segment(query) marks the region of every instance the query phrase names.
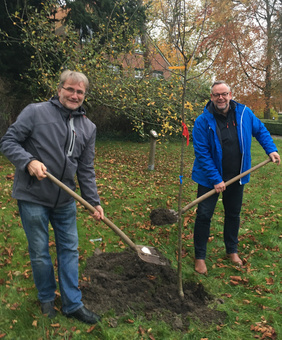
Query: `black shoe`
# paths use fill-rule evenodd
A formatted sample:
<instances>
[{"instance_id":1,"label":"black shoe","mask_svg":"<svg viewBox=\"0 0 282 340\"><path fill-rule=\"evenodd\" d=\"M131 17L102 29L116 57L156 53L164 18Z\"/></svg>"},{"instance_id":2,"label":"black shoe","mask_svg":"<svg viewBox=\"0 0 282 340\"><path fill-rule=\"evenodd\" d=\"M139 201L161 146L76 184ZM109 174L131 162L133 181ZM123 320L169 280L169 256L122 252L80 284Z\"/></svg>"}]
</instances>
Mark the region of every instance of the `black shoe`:
<instances>
[{"instance_id":1,"label":"black shoe","mask_svg":"<svg viewBox=\"0 0 282 340\"><path fill-rule=\"evenodd\" d=\"M56 315L56 310L54 308L54 301L49 301L51 302L41 303L41 309L42 313L47 315L50 319L54 318Z\"/></svg>"},{"instance_id":2,"label":"black shoe","mask_svg":"<svg viewBox=\"0 0 282 340\"><path fill-rule=\"evenodd\" d=\"M65 312L65 316L69 318L74 318L85 323L91 324L95 324L101 320L101 317L93 312L88 310L85 306L82 306L82 307L75 311L75 312L67 314Z\"/></svg>"}]
</instances>

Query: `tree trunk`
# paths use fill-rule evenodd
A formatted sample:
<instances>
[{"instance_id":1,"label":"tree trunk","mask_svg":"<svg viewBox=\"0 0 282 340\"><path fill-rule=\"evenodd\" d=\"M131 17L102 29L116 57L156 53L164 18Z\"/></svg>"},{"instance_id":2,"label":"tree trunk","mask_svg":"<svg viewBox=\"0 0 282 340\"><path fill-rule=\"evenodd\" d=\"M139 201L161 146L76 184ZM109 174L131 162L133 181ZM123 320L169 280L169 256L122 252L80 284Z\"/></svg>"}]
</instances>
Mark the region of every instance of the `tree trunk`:
<instances>
[{"instance_id":1,"label":"tree trunk","mask_svg":"<svg viewBox=\"0 0 282 340\"><path fill-rule=\"evenodd\" d=\"M271 98L272 94L272 71L273 49L273 36L271 18L270 10L268 1L266 1L267 10L266 14L267 30L266 61L266 69L265 84L265 88L264 92L265 100L264 119L270 119Z\"/></svg>"},{"instance_id":2,"label":"tree trunk","mask_svg":"<svg viewBox=\"0 0 282 340\"><path fill-rule=\"evenodd\" d=\"M266 69L265 88L264 92L265 100L264 119L270 119L271 98L271 66L269 65L267 65Z\"/></svg>"}]
</instances>

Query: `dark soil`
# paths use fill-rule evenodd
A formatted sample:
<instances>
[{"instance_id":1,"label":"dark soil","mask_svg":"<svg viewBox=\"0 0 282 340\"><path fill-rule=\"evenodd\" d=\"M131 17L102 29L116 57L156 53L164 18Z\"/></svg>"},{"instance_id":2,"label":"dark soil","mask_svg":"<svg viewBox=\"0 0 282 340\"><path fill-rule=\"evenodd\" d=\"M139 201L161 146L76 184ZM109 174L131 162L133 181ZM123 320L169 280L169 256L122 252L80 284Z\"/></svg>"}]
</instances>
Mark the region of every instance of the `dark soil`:
<instances>
[{"instance_id":1,"label":"dark soil","mask_svg":"<svg viewBox=\"0 0 282 340\"><path fill-rule=\"evenodd\" d=\"M127 250L121 253L97 253L88 259L84 275L91 280L84 282L81 288L84 302L86 307L101 315L111 310L115 312L116 318L112 320L112 327L117 326L117 320L130 312L135 316L143 314L148 320L155 319L159 321L163 321L170 325L173 329L183 331L188 329L190 318L197 319L205 324L215 323L220 324L224 322L225 317L225 313L209 308L208 304L212 302L213 298L206 292L202 284L191 282L183 283L184 299L180 298L178 293L177 276L177 271L171 267L169 261L160 255L167 265L157 265L145 262L140 259L137 253Z\"/></svg>"},{"instance_id":2,"label":"dark soil","mask_svg":"<svg viewBox=\"0 0 282 340\"><path fill-rule=\"evenodd\" d=\"M177 214L174 210L161 208L158 208L151 211L150 215L151 224L159 226L163 225L176 223L178 219Z\"/></svg>"}]
</instances>

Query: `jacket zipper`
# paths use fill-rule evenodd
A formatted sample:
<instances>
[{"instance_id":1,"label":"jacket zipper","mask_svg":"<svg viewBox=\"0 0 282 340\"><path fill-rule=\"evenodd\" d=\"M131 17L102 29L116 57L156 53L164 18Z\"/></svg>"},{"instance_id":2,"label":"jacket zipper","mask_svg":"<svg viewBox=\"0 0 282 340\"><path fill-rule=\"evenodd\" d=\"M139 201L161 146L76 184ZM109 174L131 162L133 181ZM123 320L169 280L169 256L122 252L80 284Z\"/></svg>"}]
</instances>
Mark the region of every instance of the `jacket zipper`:
<instances>
[{"instance_id":1,"label":"jacket zipper","mask_svg":"<svg viewBox=\"0 0 282 340\"><path fill-rule=\"evenodd\" d=\"M70 157L73 153L75 142L76 132L75 134L74 119L73 117L70 117L69 123L70 125L71 133L70 142L67 154L68 157Z\"/></svg>"},{"instance_id":2,"label":"jacket zipper","mask_svg":"<svg viewBox=\"0 0 282 340\"><path fill-rule=\"evenodd\" d=\"M69 146L67 152L67 156L66 154L63 170L60 179L62 181L64 174L66 166L66 161L67 157L71 156L73 152L75 143L75 135L76 135L74 127L73 117L70 116L69 119L69 123L68 125L68 120L66 124L67 130L67 137L68 135L69 128L71 131L71 133ZM61 190L59 187L59 190L56 202L54 207L56 207L58 203L60 195ZM69 141L66 141L66 145L67 143Z\"/></svg>"},{"instance_id":3,"label":"jacket zipper","mask_svg":"<svg viewBox=\"0 0 282 340\"><path fill-rule=\"evenodd\" d=\"M246 106L244 106L244 108L242 112L240 124L241 139L242 149L242 153L241 166L240 173L242 173L243 166L244 154L244 148L243 131L242 127L243 123L243 117ZM243 179L240 179L239 183L241 184L239 185L242 185L242 181L241 180Z\"/></svg>"}]
</instances>

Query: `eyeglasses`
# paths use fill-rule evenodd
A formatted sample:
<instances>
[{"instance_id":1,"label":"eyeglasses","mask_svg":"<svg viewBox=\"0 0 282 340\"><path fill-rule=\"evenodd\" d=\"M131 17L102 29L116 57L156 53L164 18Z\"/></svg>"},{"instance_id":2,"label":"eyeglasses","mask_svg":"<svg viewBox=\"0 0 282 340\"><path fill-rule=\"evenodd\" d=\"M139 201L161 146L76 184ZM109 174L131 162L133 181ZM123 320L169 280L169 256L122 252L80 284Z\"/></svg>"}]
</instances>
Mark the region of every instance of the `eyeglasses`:
<instances>
[{"instance_id":1,"label":"eyeglasses","mask_svg":"<svg viewBox=\"0 0 282 340\"><path fill-rule=\"evenodd\" d=\"M80 90L75 90L74 88L70 87L68 87L66 88L62 86L62 88L73 95L73 94L77 93L78 96L82 96L86 94L84 91Z\"/></svg>"},{"instance_id":2,"label":"eyeglasses","mask_svg":"<svg viewBox=\"0 0 282 340\"><path fill-rule=\"evenodd\" d=\"M218 93L212 93L212 96L216 98L219 98L221 96L224 98L228 97L228 96L230 92L225 92L220 94Z\"/></svg>"}]
</instances>

